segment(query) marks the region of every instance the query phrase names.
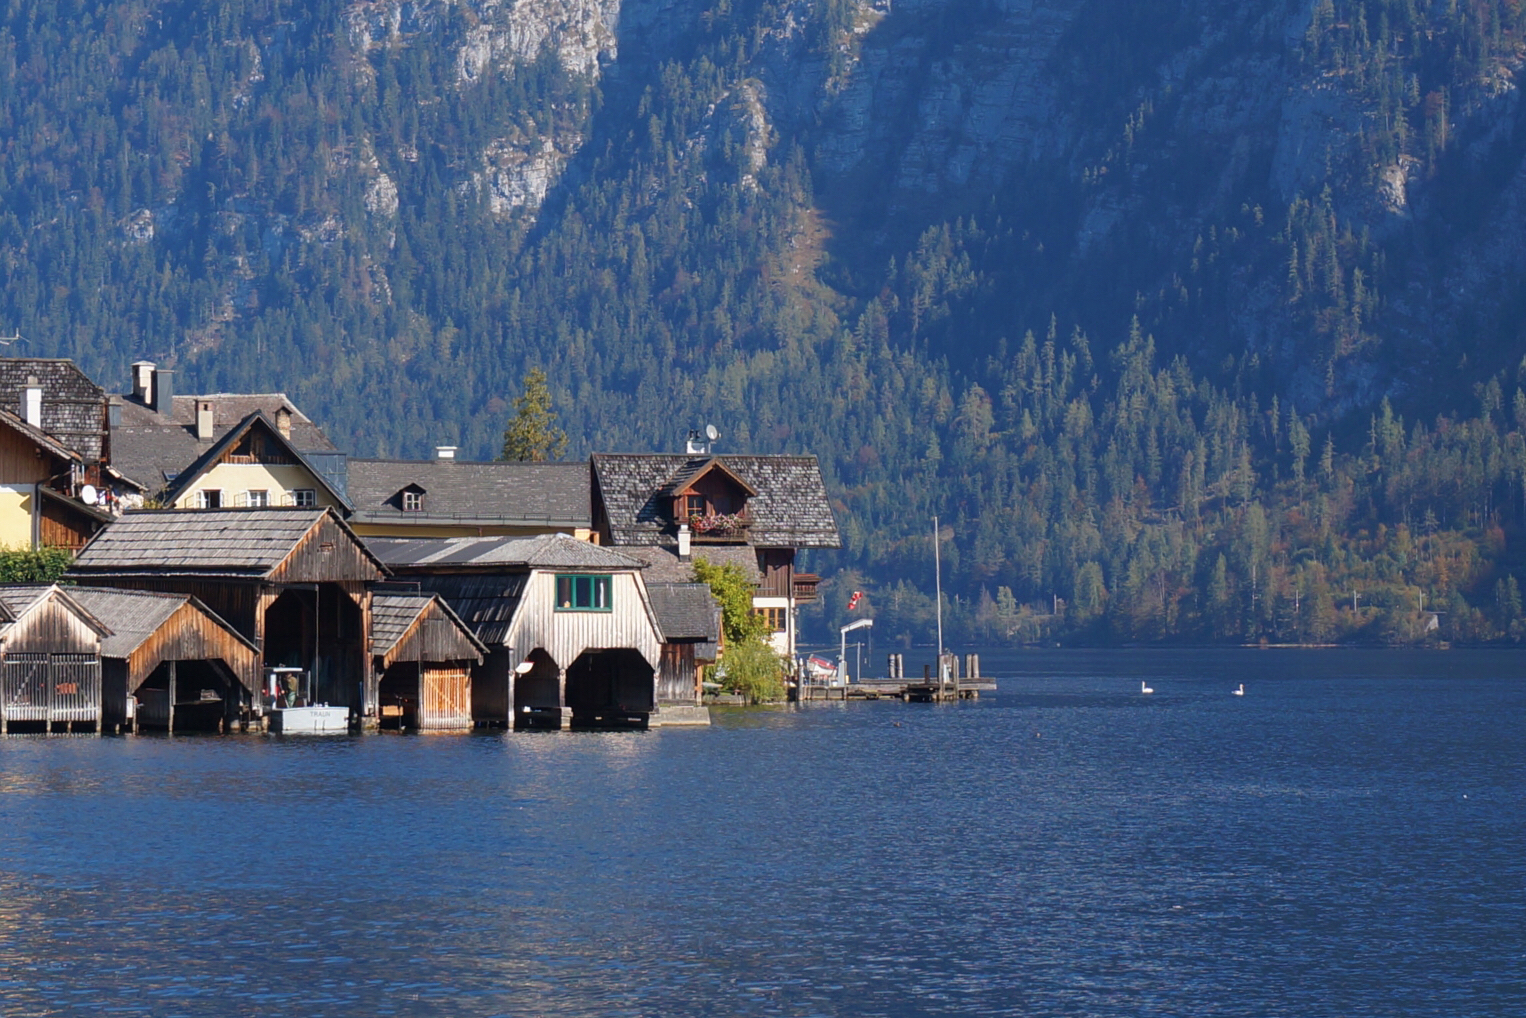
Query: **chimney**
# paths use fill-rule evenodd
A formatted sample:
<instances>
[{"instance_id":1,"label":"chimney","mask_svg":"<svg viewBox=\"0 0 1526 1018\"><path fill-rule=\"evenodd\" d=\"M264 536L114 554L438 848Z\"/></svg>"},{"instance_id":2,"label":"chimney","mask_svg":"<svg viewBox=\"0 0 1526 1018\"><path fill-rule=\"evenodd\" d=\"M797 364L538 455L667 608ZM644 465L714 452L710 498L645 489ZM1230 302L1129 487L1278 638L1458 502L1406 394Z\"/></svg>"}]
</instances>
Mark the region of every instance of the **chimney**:
<instances>
[{"instance_id":1,"label":"chimney","mask_svg":"<svg viewBox=\"0 0 1526 1018\"><path fill-rule=\"evenodd\" d=\"M134 399L146 405L150 402L152 395L153 375L155 367L154 361L136 361L131 365L132 393Z\"/></svg>"},{"instance_id":2,"label":"chimney","mask_svg":"<svg viewBox=\"0 0 1526 1018\"><path fill-rule=\"evenodd\" d=\"M687 562L691 560L691 533L688 524L680 524L678 531L678 556L680 561Z\"/></svg>"},{"instance_id":3,"label":"chimney","mask_svg":"<svg viewBox=\"0 0 1526 1018\"><path fill-rule=\"evenodd\" d=\"M291 437L292 411L284 404L275 411L275 425L282 438L289 441Z\"/></svg>"},{"instance_id":4,"label":"chimney","mask_svg":"<svg viewBox=\"0 0 1526 1018\"><path fill-rule=\"evenodd\" d=\"M42 388L36 376L29 376L23 395L23 418L31 427L42 428Z\"/></svg>"},{"instance_id":5,"label":"chimney","mask_svg":"<svg viewBox=\"0 0 1526 1018\"><path fill-rule=\"evenodd\" d=\"M437 446L435 449L435 459L445 461L455 461L458 447L454 446Z\"/></svg>"},{"instance_id":6,"label":"chimney","mask_svg":"<svg viewBox=\"0 0 1526 1018\"><path fill-rule=\"evenodd\" d=\"M173 417L173 370L167 369L153 369L152 374L152 408L158 415Z\"/></svg>"},{"instance_id":7,"label":"chimney","mask_svg":"<svg viewBox=\"0 0 1526 1018\"><path fill-rule=\"evenodd\" d=\"M214 428L214 420L213 405L210 400L197 400L196 407L196 436L199 441L209 441L213 438Z\"/></svg>"},{"instance_id":8,"label":"chimney","mask_svg":"<svg viewBox=\"0 0 1526 1018\"><path fill-rule=\"evenodd\" d=\"M115 429L121 427L122 423L122 405L119 397L113 396L108 403L108 428Z\"/></svg>"}]
</instances>

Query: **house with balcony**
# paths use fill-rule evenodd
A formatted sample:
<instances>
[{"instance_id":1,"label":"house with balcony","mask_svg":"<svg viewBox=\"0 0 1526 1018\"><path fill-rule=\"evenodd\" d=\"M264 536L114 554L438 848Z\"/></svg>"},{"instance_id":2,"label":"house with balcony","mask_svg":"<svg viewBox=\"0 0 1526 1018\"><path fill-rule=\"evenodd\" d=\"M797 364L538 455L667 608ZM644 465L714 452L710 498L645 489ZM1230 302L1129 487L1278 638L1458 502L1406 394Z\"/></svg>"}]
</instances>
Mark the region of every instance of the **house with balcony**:
<instances>
[{"instance_id":1,"label":"house with balcony","mask_svg":"<svg viewBox=\"0 0 1526 1018\"><path fill-rule=\"evenodd\" d=\"M792 659L797 649L797 607L815 599L819 577L796 568L801 550L839 548L842 543L815 456L719 455L701 452L687 454L595 454L592 458L594 530L602 544L642 558L656 574L691 573L694 558L737 563L755 580L753 610L769 619L774 649Z\"/></svg>"}]
</instances>

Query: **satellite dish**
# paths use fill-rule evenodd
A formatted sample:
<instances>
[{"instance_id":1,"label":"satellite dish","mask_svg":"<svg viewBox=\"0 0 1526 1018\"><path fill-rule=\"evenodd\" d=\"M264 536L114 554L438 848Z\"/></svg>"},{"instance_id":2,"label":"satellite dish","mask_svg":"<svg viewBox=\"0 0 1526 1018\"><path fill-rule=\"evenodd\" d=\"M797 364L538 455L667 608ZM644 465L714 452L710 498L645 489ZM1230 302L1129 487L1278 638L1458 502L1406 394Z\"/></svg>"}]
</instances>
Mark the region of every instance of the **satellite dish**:
<instances>
[{"instance_id":1,"label":"satellite dish","mask_svg":"<svg viewBox=\"0 0 1526 1018\"><path fill-rule=\"evenodd\" d=\"M716 427L712 424L706 424L705 433L709 441L716 441L720 436L720 434Z\"/></svg>"},{"instance_id":2,"label":"satellite dish","mask_svg":"<svg viewBox=\"0 0 1526 1018\"><path fill-rule=\"evenodd\" d=\"M86 504L91 505L96 504L98 495L96 488L90 484L84 484L80 490L80 500Z\"/></svg>"}]
</instances>

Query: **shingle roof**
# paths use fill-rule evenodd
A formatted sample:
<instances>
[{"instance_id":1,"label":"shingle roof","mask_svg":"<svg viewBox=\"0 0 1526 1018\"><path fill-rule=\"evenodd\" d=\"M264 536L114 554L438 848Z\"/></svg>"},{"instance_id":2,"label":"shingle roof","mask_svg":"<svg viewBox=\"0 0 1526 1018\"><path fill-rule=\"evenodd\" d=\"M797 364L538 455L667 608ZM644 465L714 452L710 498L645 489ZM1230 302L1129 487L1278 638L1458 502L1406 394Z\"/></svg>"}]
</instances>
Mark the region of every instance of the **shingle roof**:
<instances>
[{"instance_id":1,"label":"shingle roof","mask_svg":"<svg viewBox=\"0 0 1526 1018\"><path fill-rule=\"evenodd\" d=\"M486 653L486 649L472 632L471 627L457 615L445 599L434 593L414 594L378 593L372 597L372 654L385 655L401 641L415 621L436 601L443 615L461 627L480 652Z\"/></svg>"},{"instance_id":2,"label":"shingle roof","mask_svg":"<svg viewBox=\"0 0 1526 1018\"><path fill-rule=\"evenodd\" d=\"M714 458L759 493L747 501L752 522L746 540L759 547L837 548L841 543L816 456L727 455ZM666 454L595 454L592 458L594 480L608 520L612 542L616 545L673 543L676 529L662 495L672 492L675 481L693 475L713 457Z\"/></svg>"},{"instance_id":3,"label":"shingle roof","mask_svg":"<svg viewBox=\"0 0 1526 1018\"><path fill-rule=\"evenodd\" d=\"M78 452L88 463L102 459L106 430L106 393L70 360L46 358L0 358L0 406L24 419L23 398L30 379L35 377L42 390L41 429L63 445Z\"/></svg>"},{"instance_id":4,"label":"shingle roof","mask_svg":"<svg viewBox=\"0 0 1526 1018\"><path fill-rule=\"evenodd\" d=\"M425 575L420 578L420 586L426 591L439 594L484 644L502 644L506 638L528 579L528 573L491 575Z\"/></svg>"},{"instance_id":5,"label":"shingle roof","mask_svg":"<svg viewBox=\"0 0 1526 1018\"><path fill-rule=\"evenodd\" d=\"M111 635L111 629L83 604L74 598L72 588L64 589L55 584L16 584L0 586L0 620L0 632L19 619L41 600L51 594L68 603L78 615L104 639Z\"/></svg>"},{"instance_id":6,"label":"shingle roof","mask_svg":"<svg viewBox=\"0 0 1526 1018\"><path fill-rule=\"evenodd\" d=\"M654 583L688 583L694 579L693 564L679 559L676 548L669 546L623 546L621 552L648 564L643 577L648 586ZM716 565L734 564L740 568L751 583L756 584L762 579L757 563L757 552L749 545L695 545L691 558L704 559Z\"/></svg>"},{"instance_id":7,"label":"shingle roof","mask_svg":"<svg viewBox=\"0 0 1526 1018\"><path fill-rule=\"evenodd\" d=\"M0 407L0 424L16 432L62 460L78 461L82 459L81 455L45 432L26 423L24 419Z\"/></svg>"},{"instance_id":8,"label":"shingle roof","mask_svg":"<svg viewBox=\"0 0 1526 1018\"><path fill-rule=\"evenodd\" d=\"M327 514L343 529L344 523L327 508L267 508L257 509L187 510L141 510L128 512L94 538L81 552L68 573L72 577L108 574L190 574L253 577L264 576L281 563L304 536Z\"/></svg>"},{"instance_id":9,"label":"shingle roof","mask_svg":"<svg viewBox=\"0 0 1526 1018\"><path fill-rule=\"evenodd\" d=\"M111 430L112 466L153 493L163 488L170 476L186 470L215 442L255 413L262 413L273 422L282 406L291 412L291 446L304 453L335 452L336 448L320 428L298 410L283 393L264 394L222 394L174 396L173 415L158 415L152 408L129 396L114 397L121 408L121 423ZM213 410L213 439L199 442L195 433L197 400L210 400Z\"/></svg>"},{"instance_id":10,"label":"shingle roof","mask_svg":"<svg viewBox=\"0 0 1526 1018\"><path fill-rule=\"evenodd\" d=\"M69 587L68 591L71 597L108 626L113 633L102 640L102 656L116 658L126 658L158 631L163 624L182 606L190 602L252 650L257 649L254 643L232 628L213 612L190 595L173 593L98 587Z\"/></svg>"},{"instance_id":11,"label":"shingle roof","mask_svg":"<svg viewBox=\"0 0 1526 1018\"><path fill-rule=\"evenodd\" d=\"M528 538L491 537L433 538L405 538L369 537L365 539L374 554L390 568L405 570L429 568L511 569L516 570L535 568L642 569L642 562L632 556L563 534L552 534Z\"/></svg>"},{"instance_id":12,"label":"shingle roof","mask_svg":"<svg viewBox=\"0 0 1526 1018\"><path fill-rule=\"evenodd\" d=\"M696 583L656 583L647 585L650 603L666 641L691 640L706 642L717 642L720 629L721 609L707 585Z\"/></svg>"},{"instance_id":13,"label":"shingle roof","mask_svg":"<svg viewBox=\"0 0 1526 1018\"><path fill-rule=\"evenodd\" d=\"M356 522L453 523L589 527L592 519L588 463L462 462L438 459L417 461L350 459L348 494L356 507ZM423 490L422 510L405 512L398 494L412 484Z\"/></svg>"}]
</instances>

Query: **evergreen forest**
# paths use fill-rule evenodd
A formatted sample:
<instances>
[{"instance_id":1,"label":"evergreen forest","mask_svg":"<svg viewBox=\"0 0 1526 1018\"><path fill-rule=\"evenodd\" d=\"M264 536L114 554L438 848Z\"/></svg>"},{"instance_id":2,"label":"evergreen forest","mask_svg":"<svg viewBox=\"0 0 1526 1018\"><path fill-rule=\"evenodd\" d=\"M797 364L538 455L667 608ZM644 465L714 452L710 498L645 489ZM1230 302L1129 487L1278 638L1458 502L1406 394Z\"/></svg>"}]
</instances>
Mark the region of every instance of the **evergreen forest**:
<instances>
[{"instance_id":1,"label":"evergreen forest","mask_svg":"<svg viewBox=\"0 0 1526 1018\"><path fill-rule=\"evenodd\" d=\"M990 643L1519 643L1526 633L1526 118L1516 82L1526 62L1526 3L1506 0L1037 0L1031 19L984 0L645 0L538 2L403 0L3 0L0 4L0 335L10 355L71 357L114 392L137 357L176 369L178 392L285 391L353 455L423 457L437 443L493 459L528 378L543 386L574 459L596 451L678 451L689 428L717 424L720 450L819 455L845 543L803 563L827 577L806 629L825 640L858 589L882 639L929 643L934 619L932 518L938 516L950 640Z\"/></svg>"}]
</instances>

